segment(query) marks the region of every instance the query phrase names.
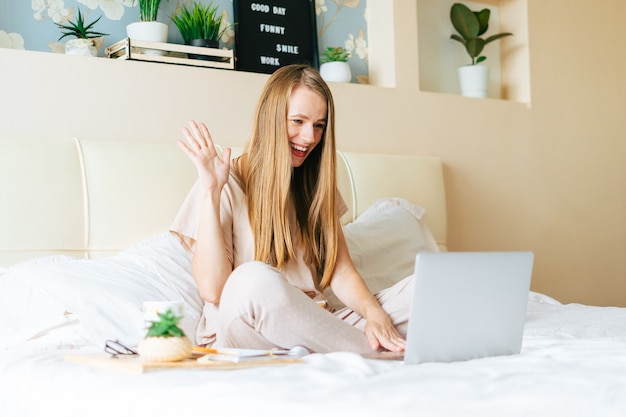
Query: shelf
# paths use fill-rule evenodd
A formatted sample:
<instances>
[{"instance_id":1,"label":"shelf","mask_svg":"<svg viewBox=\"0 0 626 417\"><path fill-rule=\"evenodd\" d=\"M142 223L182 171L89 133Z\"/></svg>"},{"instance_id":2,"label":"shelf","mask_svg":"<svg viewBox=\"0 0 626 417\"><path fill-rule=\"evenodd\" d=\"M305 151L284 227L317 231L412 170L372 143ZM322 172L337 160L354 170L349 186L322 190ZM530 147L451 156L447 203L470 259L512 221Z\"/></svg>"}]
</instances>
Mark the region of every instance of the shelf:
<instances>
[{"instance_id":1,"label":"shelf","mask_svg":"<svg viewBox=\"0 0 626 417\"><path fill-rule=\"evenodd\" d=\"M490 25L485 37L496 33L509 32L514 34L486 45L483 53L488 59L482 63L490 68L489 98L507 100L530 104L530 80L527 0L478 0L462 2L473 10L487 8L491 10ZM459 94L457 71L458 67L469 63L469 57L461 44L450 39L450 35L455 32L450 21L450 9L455 0L435 2L428 0L417 0L417 7L419 86L420 91L454 94Z\"/></svg>"},{"instance_id":2,"label":"shelf","mask_svg":"<svg viewBox=\"0 0 626 417\"><path fill-rule=\"evenodd\" d=\"M142 41L126 38L104 49L106 58L129 60L135 60L204 67L208 67L226 69L234 69L234 64L233 51L229 49L221 49L165 43ZM197 58L189 58L194 55Z\"/></svg>"}]
</instances>

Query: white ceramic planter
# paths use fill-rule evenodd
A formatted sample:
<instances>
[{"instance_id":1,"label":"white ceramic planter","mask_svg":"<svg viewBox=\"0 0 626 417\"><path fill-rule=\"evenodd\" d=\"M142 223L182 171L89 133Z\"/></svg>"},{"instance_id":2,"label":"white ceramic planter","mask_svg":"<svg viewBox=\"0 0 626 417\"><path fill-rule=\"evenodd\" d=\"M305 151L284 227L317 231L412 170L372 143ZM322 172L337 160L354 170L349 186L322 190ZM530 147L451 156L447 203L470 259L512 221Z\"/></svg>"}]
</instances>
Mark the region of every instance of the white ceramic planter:
<instances>
[{"instance_id":1,"label":"white ceramic planter","mask_svg":"<svg viewBox=\"0 0 626 417\"><path fill-rule=\"evenodd\" d=\"M352 78L350 68L348 62L329 62L321 64L320 69L320 74L325 81L340 82L350 82Z\"/></svg>"},{"instance_id":2,"label":"white ceramic planter","mask_svg":"<svg viewBox=\"0 0 626 417\"><path fill-rule=\"evenodd\" d=\"M92 39L69 39L65 44L65 54L71 55L86 56L97 57L98 53L97 49Z\"/></svg>"},{"instance_id":3,"label":"white ceramic planter","mask_svg":"<svg viewBox=\"0 0 626 417\"><path fill-rule=\"evenodd\" d=\"M147 22L135 22L127 25L127 36L132 40L166 43L168 38L168 27L165 23L153 21ZM143 52L147 54L159 55L163 55L163 51L146 49Z\"/></svg>"},{"instance_id":4,"label":"white ceramic planter","mask_svg":"<svg viewBox=\"0 0 626 417\"><path fill-rule=\"evenodd\" d=\"M461 94L466 97L483 98L487 97L488 89L488 83L489 67L482 65L469 65L458 68L458 75Z\"/></svg>"}]
</instances>

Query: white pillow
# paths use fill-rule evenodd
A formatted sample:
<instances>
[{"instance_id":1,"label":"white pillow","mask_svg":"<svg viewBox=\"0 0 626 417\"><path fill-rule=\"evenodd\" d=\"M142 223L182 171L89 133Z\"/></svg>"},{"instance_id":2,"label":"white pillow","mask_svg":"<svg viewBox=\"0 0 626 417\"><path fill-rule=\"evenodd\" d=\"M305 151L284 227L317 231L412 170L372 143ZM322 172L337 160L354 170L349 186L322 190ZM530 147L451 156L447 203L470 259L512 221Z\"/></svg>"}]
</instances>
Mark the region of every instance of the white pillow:
<instances>
[{"instance_id":1,"label":"white pillow","mask_svg":"<svg viewBox=\"0 0 626 417\"><path fill-rule=\"evenodd\" d=\"M105 339L118 339L132 345L137 344L142 335L143 324L142 306L144 301L183 301L185 305L185 316L180 326L193 341L202 310L202 303L190 271L190 256L168 231L142 242L117 255L95 260L83 260L72 258L61 259L54 262L42 262L17 265L0 276L0 328L22 330L10 340L3 340L4 346L34 339L71 319L77 318L93 344L104 346ZM10 302L12 297L16 297L21 303Z\"/></svg>"},{"instance_id":2,"label":"white pillow","mask_svg":"<svg viewBox=\"0 0 626 417\"><path fill-rule=\"evenodd\" d=\"M142 335L143 322L141 309L144 301L183 301L186 306L182 329L193 340L203 305L190 271L190 255L168 231L142 242L115 256L94 260L83 260L67 257L52 257L14 266L0 275L0 330L5 335L0 342L0 349L27 341L59 345L54 333L63 328L65 338L74 331L73 345L93 344L102 346L105 339L118 339L132 345L137 344ZM401 199L384 199L375 203L352 223L344 227L344 233L353 262L373 294L388 287L412 273L416 254L421 251L438 251L437 246L429 230L421 221L424 209ZM332 306L341 306L330 290L326 291Z\"/></svg>"},{"instance_id":3,"label":"white pillow","mask_svg":"<svg viewBox=\"0 0 626 417\"><path fill-rule=\"evenodd\" d=\"M439 250L435 240L427 226L421 220L426 210L401 198L386 198L377 201L358 217L355 221L344 226L343 230L352 261L366 283L371 292L375 294L381 290L389 287L413 273L416 254L423 251L439 252ZM328 288L325 292L332 307L339 308L343 306Z\"/></svg>"},{"instance_id":4,"label":"white pillow","mask_svg":"<svg viewBox=\"0 0 626 417\"><path fill-rule=\"evenodd\" d=\"M19 264L11 269L5 269L0 277L0 330L4 336L0 340L0 348L6 348L21 342L38 338L50 330L58 328L76 320L70 312L54 298L47 293L29 284L27 280L21 280L14 271L20 270L37 265L49 264L71 260L75 258L60 255L40 258Z\"/></svg>"}]
</instances>

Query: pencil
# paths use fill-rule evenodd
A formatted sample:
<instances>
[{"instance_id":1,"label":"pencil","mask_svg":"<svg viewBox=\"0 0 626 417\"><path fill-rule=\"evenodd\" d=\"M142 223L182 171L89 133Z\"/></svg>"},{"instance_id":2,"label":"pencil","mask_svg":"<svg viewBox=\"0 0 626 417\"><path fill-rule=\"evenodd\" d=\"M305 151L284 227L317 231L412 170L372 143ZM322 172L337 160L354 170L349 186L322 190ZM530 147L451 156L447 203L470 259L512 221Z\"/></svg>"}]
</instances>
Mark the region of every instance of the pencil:
<instances>
[{"instance_id":1,"label":"pencil","mask_svg":"<svg viewBox=\"0 0 626 417\"><path fill-rule=\"evenodd\" d=\"M192 349L194 351L200 352L217 354L218 352L217 350L209 348L207 348L199 346L193 346Z\"/></svg>"}]
</instances>

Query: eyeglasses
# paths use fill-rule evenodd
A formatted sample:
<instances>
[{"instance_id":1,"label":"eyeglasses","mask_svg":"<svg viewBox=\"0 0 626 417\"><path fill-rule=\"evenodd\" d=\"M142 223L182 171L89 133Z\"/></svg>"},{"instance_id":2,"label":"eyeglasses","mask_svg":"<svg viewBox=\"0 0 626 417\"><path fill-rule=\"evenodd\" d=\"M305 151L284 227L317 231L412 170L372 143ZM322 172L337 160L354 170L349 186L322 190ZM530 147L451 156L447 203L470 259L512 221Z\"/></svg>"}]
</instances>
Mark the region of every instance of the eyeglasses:
<instances>
[{"instance_id":1,"label":"eyeglasses","mask_svg":"<svg viewBox=\"0 0 626 417\"><path fill-rule=\"evenodd\" d=\"M136 355L138 354L135 350L130 348L122 343L118 340L106 340L105 345L104 351L110 354L112 358L117 358L119 354L123 356L130 355Z\"/></svg>"}]
</instances>

